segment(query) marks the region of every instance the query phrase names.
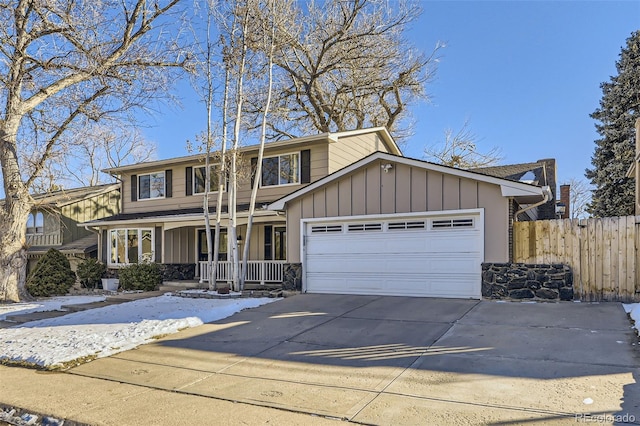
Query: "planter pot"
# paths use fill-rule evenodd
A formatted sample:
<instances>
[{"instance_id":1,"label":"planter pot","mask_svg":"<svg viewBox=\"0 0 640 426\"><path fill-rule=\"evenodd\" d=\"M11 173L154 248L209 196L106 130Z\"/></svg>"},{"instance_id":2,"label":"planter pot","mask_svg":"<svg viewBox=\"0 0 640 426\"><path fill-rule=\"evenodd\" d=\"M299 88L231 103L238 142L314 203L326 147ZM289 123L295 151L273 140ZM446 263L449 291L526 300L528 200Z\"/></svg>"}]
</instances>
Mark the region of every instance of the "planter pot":
<instances>
[{"instance_id":1,"label":"planter pot","mask_svg":"<svg viewBox=\"0 0 640 426\"><path fill-rule=\"evenodd\" d=\"M102 285L103 289L108 291L112 291L114 292L118 290L119 284L119 279L113 278L102 278Z\"/></svg>"}]
</instances>

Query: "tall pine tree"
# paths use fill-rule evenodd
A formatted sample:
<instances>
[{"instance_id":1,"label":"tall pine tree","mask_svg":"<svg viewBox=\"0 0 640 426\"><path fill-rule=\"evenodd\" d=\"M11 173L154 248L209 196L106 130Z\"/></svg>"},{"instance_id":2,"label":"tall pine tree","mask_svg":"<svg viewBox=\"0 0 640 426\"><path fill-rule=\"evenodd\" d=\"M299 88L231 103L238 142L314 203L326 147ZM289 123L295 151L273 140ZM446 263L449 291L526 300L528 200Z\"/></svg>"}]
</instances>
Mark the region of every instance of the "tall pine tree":
<instances>
[{"instance_id":1,"label":"tall pine tree","mask_svg":"<svg viewBox=\"0 0 640 426\"><path fill-rule=\"evenodd\" d=\"M592 160L593 168L587 169L585 175L595 187L592 200L586 211L597 217L634 215L634 180L625 178L626 173L634 158L635 150L635 130L634 125L636 118L640 117L640 30L631 34L622 50L616 65L618 75L611 77L609 81L601 84L603 94L599 108L590 116L597 121L596 128L601 137L596 142L596 148Z\"/></svg>"}]
</instances>

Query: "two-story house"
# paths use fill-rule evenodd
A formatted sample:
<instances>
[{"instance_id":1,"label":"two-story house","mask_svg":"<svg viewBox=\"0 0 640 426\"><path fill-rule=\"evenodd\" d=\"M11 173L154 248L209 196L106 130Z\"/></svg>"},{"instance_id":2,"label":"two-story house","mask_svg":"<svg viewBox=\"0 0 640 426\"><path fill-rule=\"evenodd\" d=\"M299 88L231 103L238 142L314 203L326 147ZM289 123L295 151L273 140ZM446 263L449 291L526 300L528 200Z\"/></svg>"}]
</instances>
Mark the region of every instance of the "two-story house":
<instances>
[{"instance_id":1,"label":"two-story house","mask_svg":"<svg viewBox=\"0 0 640 426\"><path fill-rule=\"evenodd\" d=\"M527 212L553 199L552 191L545 186L445 166L405 157L385 128L374 128L354 131L322 134L266 144L259 185L253 231L251 235L247 287L269 283L291 285L291 277L301 278L293 282L305 292L474 298L481 298L482 262L508 262L511 254L512 222L528 217ZM84 223L100 231L100 258L112 268L145 259L161 262L179 278L208 280L204 266L207 252L203 212L204 156L195 155L114 168L106 171L122 182L122 212L114 217ZM245 236L251 179L243 179L237 196L239 236ZM220 263L216 275L222 282L229 279L228 242L224 228L218 237L221 243ZM250 170L257 160L258 146L241 148L240 154ZM227 212L226 193L222 211Z\"/></svg>"},{"instance_id":2,"label":"two-story house","mask_svg":"<svg viewBox=\"0 0 640 426\"><path fill-rule=\"evenodd\" d=\"M28 262L28 270L33 267L39 258L51 248L55 248L67 256L74 270L79 262L88 257L97 257L98 236L95 231L79 226L80 223L103 218L117 214L120 210L120 184L109 184L95 186L60 190L47 193L33 195L35 204L28 218L26 230L26 239Z\"/></svg>"},{"instance_id":3,"label":"two-story house","mask_svg":"<svg viewBox=\"0 0 640 426\"><path fill-rule=\"evenodd\" d=\"M122 183L122 211L114 216L84 223L100 232L99 256L110 269L145 259L163 263L168 275L183 279L199 278L206 281L207 243L203 213L203 195L205 187L205 157L201 154L105 169ZM283 266L287 258L287 239L286 218L279 212L267 210L267 205L284 196L377 151L401 155L401 151L386 129L376 128L356 131L322 134L269 143L265 147L250 244L248 283L282 282ZM237 197L239 252L243 249L251 191L251 173L242 172ZM230 246L226 233L227 218L223 215L220 243L219 266L216 277L225 282L229 277L228 253ZM259 145L241 147L239 153L245 168L255 169ZM211 192L210 213L214 212L216 192ZM223 196L222 212L228 212L227 192ZM211 166L212 176L216 176L217 164ZM217 191L217 183L213 181L211 191Z\"/></svg>"}]
</instances>

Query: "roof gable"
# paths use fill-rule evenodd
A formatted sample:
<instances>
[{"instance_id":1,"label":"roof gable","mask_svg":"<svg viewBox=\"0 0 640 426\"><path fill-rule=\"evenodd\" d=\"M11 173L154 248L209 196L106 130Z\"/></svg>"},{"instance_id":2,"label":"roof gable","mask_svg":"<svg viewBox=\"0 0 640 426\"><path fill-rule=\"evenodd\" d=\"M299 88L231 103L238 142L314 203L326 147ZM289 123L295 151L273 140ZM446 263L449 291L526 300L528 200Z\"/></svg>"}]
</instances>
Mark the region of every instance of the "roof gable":
<instances>
[{"instance_id":1,"label":"roof gable","mask_svg":"<svg viewBox=\"0 0 640 426\"><path fill-rule=\"evenodd\" d=\"M500 186L502 196L507 197L526 197L538 199L544 198L542 187L510 180L476 172L433 163L425 161L381 152L376 152L368 156L294 192L272 203L268 207L269 210L284 210L287 203L315 190L357 170L377 161L387 161L391 164L396 163L401 163L410 166L451 175Z\"/></svg>"}]
</instances>

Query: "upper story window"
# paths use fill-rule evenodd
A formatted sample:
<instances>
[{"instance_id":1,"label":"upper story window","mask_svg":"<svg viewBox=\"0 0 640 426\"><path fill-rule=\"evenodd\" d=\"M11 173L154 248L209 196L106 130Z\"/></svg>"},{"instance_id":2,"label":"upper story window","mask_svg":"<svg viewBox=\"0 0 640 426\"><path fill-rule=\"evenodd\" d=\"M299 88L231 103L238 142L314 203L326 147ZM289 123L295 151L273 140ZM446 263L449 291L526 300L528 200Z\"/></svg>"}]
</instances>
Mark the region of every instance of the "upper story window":
<instances>
[{"instance_id":1,"label":"upper story window","mask_svg":"<svg viewBox=\"0 0 640 426\"><path fill-rule=\"evenodd\" d=\"M31 235L40 235L44 234L44 216L42 212L37 212L33 213L30 213L28 217L27 222L26 234Z\"/></svg>"},{"instance_id":2,"label":"upper story window","mask_svg":"<svg viewBox=\"0 0 640 426\"><path fill-rule=\"evenodd\" d=\"M146 199L165 198L165 171L146 174L138 175L138 199Z\"/></svg>"},{"instance_id":3,"label":"upper story window","mask_svg":"<svg viewBox=\"0 0 640 426\"><path fill-rule=\"evenodd\" d=\"M262 162L262 167L261 186L274 186L300 183L300 153L291 153L282 155L264 158Z\"/></svg>"},{"instance_id":4,"label":"upper story window","mask_svg":"<svg viewBox=\"0 0 640 426\"><path fill-rule=\"evenodd\" d=\"M193 167L193 193L196 194L204 193L206 185L206 165L201 167ZM218 191L218 167L214 165L210 165L210 181L209 192L214 192Z\"/></svg>"}]
</instances>

